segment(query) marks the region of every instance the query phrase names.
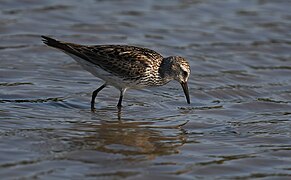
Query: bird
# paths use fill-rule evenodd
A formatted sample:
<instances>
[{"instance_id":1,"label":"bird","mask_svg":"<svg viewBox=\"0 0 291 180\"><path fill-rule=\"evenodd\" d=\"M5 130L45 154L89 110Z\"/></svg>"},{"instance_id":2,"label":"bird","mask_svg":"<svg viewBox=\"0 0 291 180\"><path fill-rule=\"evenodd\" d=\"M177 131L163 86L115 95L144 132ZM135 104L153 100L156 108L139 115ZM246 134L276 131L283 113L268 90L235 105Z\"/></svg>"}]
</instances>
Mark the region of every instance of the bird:
<instances>
[{"instance_id":1,"label":"bird","mask_svg":"<svg viewBox=\"0 0 291 180\"><path fill-rule=\"evenodd\" d=\"M178 81L181 85L185 95L187 103L190 104L190 97L187 83L190 75L190 67L189 63L185 58L178 56L174 56L164 57L156 51L146 48L128 45L83 45L61 41L55 39L47 36L41 36L43 43L49 46L60 50L70 56L86 70L95 76L103 80L104 82L100 87L93 91L91 99L91 110L95 112L95 100L98 93L107 86L112 86L118 89L120 92L119 100L117 106L120 110L122 106L122 100L127 89L140 89L164 85L173 80Z\"/></svg>"}]
</instances>

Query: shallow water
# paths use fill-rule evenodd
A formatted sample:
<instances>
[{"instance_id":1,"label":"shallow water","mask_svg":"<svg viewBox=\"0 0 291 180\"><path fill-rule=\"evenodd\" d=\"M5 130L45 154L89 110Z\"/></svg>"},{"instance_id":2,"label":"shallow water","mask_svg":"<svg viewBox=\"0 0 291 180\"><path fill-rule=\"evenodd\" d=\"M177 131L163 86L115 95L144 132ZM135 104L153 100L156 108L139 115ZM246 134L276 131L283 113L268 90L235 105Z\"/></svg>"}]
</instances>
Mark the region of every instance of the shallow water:
<instances>
[{"instance_id":1,"label":"shallow water","mask_svg":"<svg viewBox=\"0 0 291 180\"><path fill-rule=\"evenodd\" d=\"M0 2L0 138L0 178L7 179L157 179L246 179L250 178L273 179L290 179L291 173L291 25L291 2L287 0L254 0L202 1L198 0L178 1L128 1L113 1L89 0L85 2L64 0L58 1L41 0L37 1L23 1L5 0ZM130 44L151 48L165 55L180 55L189 59L192 72L189 83L192 104L187 106L181 87L174 81L165 86L143 90L131 90L126 93L122 111L118 112L115 106L118 100L119 92L111 86L99 94L96 104L97 113L90 113L90 103L91 92L103 83L81 68L71 58L60 52L43 45L39 35L49 35L63 40L85 44Z\"/></svg>"}]
</instances>

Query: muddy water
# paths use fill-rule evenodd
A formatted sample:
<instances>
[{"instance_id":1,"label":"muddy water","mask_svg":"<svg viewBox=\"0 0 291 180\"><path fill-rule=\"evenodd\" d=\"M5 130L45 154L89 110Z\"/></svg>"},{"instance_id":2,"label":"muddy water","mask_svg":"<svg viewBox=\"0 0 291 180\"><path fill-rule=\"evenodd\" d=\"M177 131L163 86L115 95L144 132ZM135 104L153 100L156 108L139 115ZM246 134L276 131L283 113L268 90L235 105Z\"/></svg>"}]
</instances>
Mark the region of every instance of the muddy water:
<instances>
[{"instance_id":1,"label":"muddy water","mask_svg":"<svg viewBox=\"0 0 291 180\"><path fill-rule=\"evenodd\" d=\"M274 1L270 0L188 1L98 1L71 1L67 0L55 1L44 0L36 1L2 0L0 5L0 174L2 179L157 179L246 179L251 178L274 179L291 179L291 40L291 3L287 0ZM189 83L192 104L187 105L181 87L174 82L162 87L143 90L131 90L126 93L123 110L119 113L115 107L120 92L110 86L99 94L96 105L96 113L90 113L90 103L91 92L103 83L99 80L80 68L71 58L60 52L44 46L40 40L40 35L49 35L63 40L85 44L130 44L151 48L165 55L180 55L189 59L192 72Z\"/></svg>"}]
</instances>

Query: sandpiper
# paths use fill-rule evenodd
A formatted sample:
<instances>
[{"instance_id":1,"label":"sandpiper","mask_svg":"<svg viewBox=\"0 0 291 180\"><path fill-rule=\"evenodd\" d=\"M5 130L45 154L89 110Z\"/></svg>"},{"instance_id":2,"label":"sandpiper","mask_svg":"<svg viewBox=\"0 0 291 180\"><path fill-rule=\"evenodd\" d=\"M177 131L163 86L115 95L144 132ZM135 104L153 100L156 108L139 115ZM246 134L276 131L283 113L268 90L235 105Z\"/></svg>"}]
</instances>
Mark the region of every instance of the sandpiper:
<instances>
[{"instance_id":1,"label":"sandpiper","mask_svg":"<svg viewBox=\"0 0 291 180\"><path fill-rule=\"evenodd\" d=\"M161 86L167 84L169 81L174 80L178 81L182 87L188 104L190 104L190 100L187 82L190 74L190 68L189 64L185 58L177 56L172 56L164 58L162 55L150 49L133 46L125 45L82 45L60 41L46 36L41 36L44 43L49 46L59 49L70 56L80 64L83 68L104 81L104 84L97 89L92 93L91 106L91 110L94 111L95 98L100 91L108 85L111 85L120 90L120 95L117 107L120 109L122 105L122 101L124 94L127 89L140 89L148 87Z\"/></svg>"}]
</instances>

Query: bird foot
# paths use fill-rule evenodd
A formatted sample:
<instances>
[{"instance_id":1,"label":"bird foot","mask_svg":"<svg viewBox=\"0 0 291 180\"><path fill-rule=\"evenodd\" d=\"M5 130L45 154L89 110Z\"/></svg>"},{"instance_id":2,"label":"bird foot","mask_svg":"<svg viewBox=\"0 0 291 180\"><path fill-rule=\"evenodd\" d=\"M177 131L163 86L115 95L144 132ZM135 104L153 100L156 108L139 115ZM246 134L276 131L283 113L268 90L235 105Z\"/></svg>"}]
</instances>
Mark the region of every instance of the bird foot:
<instances>
[{"instance_id":1,"label":"bird foot","mask_svg":"<svg viewBox=\"0 0 291 180\"><path fill-rule=\"evenodd\" d=\"M96 112L96 109L93 107L91 107L91 112L94 113Z\"/></svg>"}]
</instances>

